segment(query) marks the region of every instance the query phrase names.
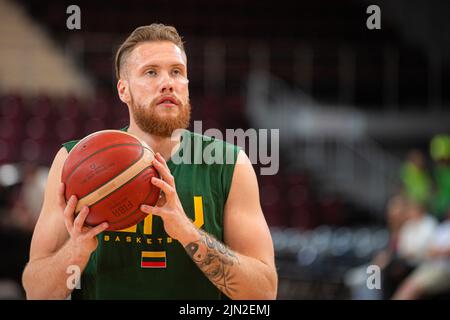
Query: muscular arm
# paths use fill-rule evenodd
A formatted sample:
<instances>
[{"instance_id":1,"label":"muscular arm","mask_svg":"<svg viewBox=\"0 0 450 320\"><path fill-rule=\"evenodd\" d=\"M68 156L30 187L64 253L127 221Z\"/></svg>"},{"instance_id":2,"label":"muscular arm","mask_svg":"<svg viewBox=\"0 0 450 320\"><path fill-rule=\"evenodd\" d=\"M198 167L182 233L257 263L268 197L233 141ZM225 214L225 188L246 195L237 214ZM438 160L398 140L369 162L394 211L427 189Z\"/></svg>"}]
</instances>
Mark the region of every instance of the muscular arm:
<instances>
[{"instance_id":1,"label":"muscular arm","mask_svg":"<svg viewBox=\"0 0 450 320\"><path fill-rule=\"evenodd\" d=\"M236 280L236 273L241 257L239 257L231 250L222 243L207 233L198 229L198 240L188 243L185 247L187 253L213 284L228 296L233 297L237 292L239 284Z\"/></svg>"},{"instance_id":2,"label":"muscular arm","mask_svg":"<svg viewBox=\"0 0 450 320\"><path fill-rule=\"evenodd\" d=\"M42 209L34 231L31 244L29 261L23 273L22 281L28 299L66 299L72 291L67 285L67 280L70 275L67 272L69 266L76 265L82 271L88 262L90 254L96 247L96 240L95 235L103 230L107 226L101 225L89 230L83 226L84 220L88 213L88 209L84 207L75 220L74 213L77 199L71 198L66 206L64 195L64 186L60 181L62 167L68 153L65 149L61 149L56 156L49 173Z\"/></svg>"},{"instance_id":3,"label":"muscular arm","mask_svg":"<svg viewBox=\"0 0 450 320\"><path fill-rule=\"evenodd\" d=\"M277 277L274 261L274 251L270 233L259 203L259 194L256 176L250 162L245 153L241 152L238 157L238 163L234 171L231 188L224 210L224 244L205 232L198 229L186 215L176 192L175 181L164 159L157 153L153 163L163 179L153 177L151 182L162 189L164 195L155 207L141 205L141 211L161 216L167 234L181 243L193 260L211 282L232 299L275 299L277 290Z\"/></svg>"},{"instance_id":4,"label":"muscular arm","mask_svg":"<svg viewBox=\"0 0 450 320\"><path fill-rule=\"evenodd\" d=\"M232 299L275 299L277 291L277 277L275 267L256 258L240 254L232 250L216 239L212 236L201 230L197 230L199 235L199 240L189 243L185 248L188 254L213 284L225 294Z\"/></svg>"},{"instance_id":5,"label":"muscular arm","mask_svg":"<svg viewBox=\"0 0 450 320\"><path fill-rule=\"evenodd\" d=\"M23 285L26 291L27 299L66 299L71 293L74 288L68 286L67 282L69 275L68 270L69 266L78 266L81 272L85 268L90 256L83 258L76 255L70 242L66 242L61 249L54 253L44 257L30 260L25 269L23 275Z\"/></svg>"},{"instance_id":6,"label":"muscular arm","mask_svg":"<svg viewBox=\"0 0 450 320\"><path fill-rule=\"evenodd\" d=\"M202 230L196 229L192 236L197 238L193 241L180 240L189 255L198 266L215 286L232 299L275 299L277 291L277 276L274 261L274 251L271 237L260 206L257 179L251 164L244 152L240 152L234 173L230 193L225 207L224 222L224 241L227 246Z\"/></svg>"}]
</instances>

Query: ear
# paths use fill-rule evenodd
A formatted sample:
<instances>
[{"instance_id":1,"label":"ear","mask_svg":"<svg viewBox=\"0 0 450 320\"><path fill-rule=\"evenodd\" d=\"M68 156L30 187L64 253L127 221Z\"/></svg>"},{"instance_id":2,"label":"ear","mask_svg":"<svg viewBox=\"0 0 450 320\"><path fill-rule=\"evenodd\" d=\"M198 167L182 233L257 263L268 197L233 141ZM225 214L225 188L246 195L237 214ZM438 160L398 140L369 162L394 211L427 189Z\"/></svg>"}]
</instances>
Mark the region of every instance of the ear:
<instances>
[{"instance_id":1,"label":"ear","mask_svg":"<svg viewBox=\"0 0 450 320\"><path fill-rule=\"evenodd\" d=\"M128 81L123 79L119 79L119 80L117 83L117 88L119 97L121 101L127 104L129 103L130 99L129 88Z\"/></svg>"}]
</instances>

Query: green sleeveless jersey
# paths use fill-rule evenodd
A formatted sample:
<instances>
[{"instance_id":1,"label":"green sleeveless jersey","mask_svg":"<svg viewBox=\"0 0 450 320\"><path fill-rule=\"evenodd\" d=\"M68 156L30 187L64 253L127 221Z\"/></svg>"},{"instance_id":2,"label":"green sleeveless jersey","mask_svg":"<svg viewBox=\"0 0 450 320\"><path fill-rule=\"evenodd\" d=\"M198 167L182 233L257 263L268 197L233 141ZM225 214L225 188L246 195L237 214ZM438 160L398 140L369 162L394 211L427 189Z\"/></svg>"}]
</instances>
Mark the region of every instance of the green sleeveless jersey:
<instances>
[{"instance_id":1,"label":"green sleeveless jersey","mask_svg":"<svg viewBox=\"0 0 450 320\"><path fill-rule=\"evenodd\" d=\"M191 259L181 244L167 235L160 217L148 215L142 222L125 230L113 232L104 232L98 235L98 247L92 254L81 278L81 288L72 291L72 299L227 299L209 280ZM184 131L179 151L166 163L175 179L177 192L185 212L197 227L215 236L218 240L223 241L223 216L225 203L229 193L236 160L240 148L226 142L191 132ZM208 153L212 158L223 157L222 164L208 162ZM63 144L67 151L71 150L78 141L74 140ZM177 162L177 157L190 160L189 164ZM227 156L233 160L225 162Z\"/></svg>"}]
</instances>

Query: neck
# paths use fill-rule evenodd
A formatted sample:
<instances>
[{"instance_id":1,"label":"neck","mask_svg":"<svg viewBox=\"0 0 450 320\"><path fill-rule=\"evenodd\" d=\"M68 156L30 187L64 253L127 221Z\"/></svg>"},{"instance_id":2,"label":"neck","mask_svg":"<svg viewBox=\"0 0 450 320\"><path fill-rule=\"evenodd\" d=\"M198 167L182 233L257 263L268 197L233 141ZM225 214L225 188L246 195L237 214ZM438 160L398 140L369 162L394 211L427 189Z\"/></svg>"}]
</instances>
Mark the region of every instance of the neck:
<instances>
[{"instance_id":1,"label":"neck","mask_svg":"<svg viewBox=\"0 0 450 320\"><path fill-rule=\"evenodd\" d=\"M155 153L159 152L165 160L169 160L177 150L180 144L181 135L177 135L172 137L162 137L150 134L141 130L133 120L131 120L128 132L136 136L142 140L150 146Z\"/></svg>"}]
</instances>

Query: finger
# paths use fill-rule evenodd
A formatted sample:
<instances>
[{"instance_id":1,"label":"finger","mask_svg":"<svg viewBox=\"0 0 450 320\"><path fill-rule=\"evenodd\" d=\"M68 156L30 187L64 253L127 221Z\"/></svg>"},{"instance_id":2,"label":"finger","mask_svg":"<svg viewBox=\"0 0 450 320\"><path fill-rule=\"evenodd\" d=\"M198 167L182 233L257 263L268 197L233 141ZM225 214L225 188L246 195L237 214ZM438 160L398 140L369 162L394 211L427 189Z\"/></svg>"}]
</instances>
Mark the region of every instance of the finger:
<instances>
[{"instance_id":1,"label":"finger","mask_svg":"<svg viewBox=\"0 0 450 320\"><path fill-rule=\"evenodd\" d=\"M91 238L95 237L96 236L107 229L109 226L110 225L106 222L104 222L91 229L86 233L86 237Z\"/></svg>"},{"instance_id":2,"label":"finger","mask_svg":"<svg viewBox=\"0 0 450 320\"><path fill-rule=\"evenodd\" d=\"M143 204L140 206L140 210L145 213L149 214L153 213L151 211L153 207L148 205Z\"/></svg>"},{"instance_id":3,"label":"finger","mask_svg":"<svg viewBox=\"0 0 450 320\"><path fill-rule=\"evenodd\" d=\"M175 185L174 177L172 175L169 169L164 166L161 162L156 159L153 162L154 167L156 168L158 172L161 176L163 180L169 184L170 186L174 187Z\"/></svg>"},{"instance_id":4,"label":"finger","mask_svg":"<svg viewBox=\"0 0 450 320\"><path fill-rule=\"evenodd\" d=\"M61 182L58 188L58 197L57 202L58 200L58 204L61 208L65 208L66 207L65 190L65 186L63 182Z\"/></svg>"},{"instance_id":5,"label":"finger","mask_svg":"<svg viewBox=\"0 0 450 320\"><path fill-rule=\"evenodd\" d=\"M155 156L159 162L161 162L166 169L170 171L169 167L168 166L166 161L158 151Z\"/></svg>"},{"instance_id":6,"label":"finger","mask_svg":"<svg viewBox=\"0 0 450 320\"><path fill-rule=\"evenodd\" d=\"M75 219L74 224L74 228L77 232L81 233L87 216L89 214L89 210L88 206L84 206L81 210L80 212Z\"/></svg>"},{"instance_id":7,"label":"finger","mask_svg":"<svg viewBox=\"0 0 450 320\"><path fill-rule=\"evenodd\" d=\"M151 181L152 183L153 184L161 189L164 193L164 194L168 200L169 199L173 198L174 194L176 193L175 188L171 186L166 182L162 180L155 177L152 177Z\"/></svg>"},{"instance_id":8,"label":"finger","mask_svg":"<svg viewBox=\"0 0 450 320\"><path fill-rule=\"evenodd\" d=\"M171 172L169 166L168 168L167 162L164 158L160 153L157 153L155 156L158 162L159 162L166 168L169 173Z\"/></svg>"},{"instance_id":9,"label":"finger","mask_svg":"<svg viewBox=\"0 0 450 320\"><path fill-rule=\"evenodd\" d=\"M68 228L68 230L71 230L73 226L74 218L74 212L76 207L77 201L77 199L75 195L72 195L67 203L67 204L64 209L63 214L65 223Z\"/></svg>"},{"instance_id":10,"label":"finger","mask_svg":"<svg viewBox=\"0 0 450 320\"><path fill-rule=\"evenodd\" d=\"M140 210L144 212L144 213L151 214L162 217L165 215L165 211L159 207L156 207L143 204L142 206L141 204Z\"/></svg>"}]
</instances>

